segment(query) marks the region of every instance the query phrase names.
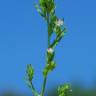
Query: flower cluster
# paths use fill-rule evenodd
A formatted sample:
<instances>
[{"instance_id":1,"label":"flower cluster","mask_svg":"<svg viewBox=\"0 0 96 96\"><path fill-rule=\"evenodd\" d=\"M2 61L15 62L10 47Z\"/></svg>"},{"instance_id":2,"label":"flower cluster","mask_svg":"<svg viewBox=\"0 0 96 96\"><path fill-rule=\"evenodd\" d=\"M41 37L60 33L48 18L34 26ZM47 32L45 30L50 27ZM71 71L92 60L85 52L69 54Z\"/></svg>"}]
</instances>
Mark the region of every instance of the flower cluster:
<instances>
[{"instance_id":1,"label":"flower cluster","mask_svg":"<svg viewBox=\"0 0 96 96\"><path fill-rule=\"evenodd\" d=\"M53 70L55 68L56 64L53 60L54 58L54 50L52 48L48 48L47 51L47 63L43 71L43 75L46 77L48 73L49 72Z\"/></svg>"},{"instance_id":2,"label":"flower cluster","mask_svg":"<svg viewBox=\"0 0 96 96\"><path fill-rule=\"evenodd\" d=\"M56 20L55 24L60 27L61 26L64 24L64 21L60 19Z\"/></svg>"},{"instance_id":3,"label":"flower cluster","mask_svg":"<svg viewBox=\"0 0 96 96\"><path fill-rule=\"evenodd\" d=\"M56 66L56 63L54 59L55 55L55 49L57 45L61 40L63 38L64 34L66 31L66 29L64 25L64 19L61 19L57 17L55 11L56 7L55 4L55 0L39 0L39 4L35 4L35 6L40 15L43 17L47 24L48 32L48 45L46 57L46 65L43 71L44 81L42 87L41 94L38 94L38 91L37 93L33 85L32 81L34 73L34 72L33 68L30 63L29 65L28 63L26 72L27 74L27 80L28 80L30 84L30 88L31 88L34 95L35 96L44 96L45 89L46 85L46 81L47 79L48 73L54 70ZM60 86L58 89L59 96L65 96L65 92L68 88L69 90L69 86L67 85L63 85L65 86ZM56 35L55 39L51 42L50 41L52 37L52 34L55 34Z\"/></svg>"},{"instance_id":4,"label":"flower cluster","mask_svg":"<svg viewBox=\"0 0 96 96\"><path fill-rule=\"evenodd\" d=\"M46 20L47 18L48 13L52 14L53 12L54 14L55 9L55 5L54 0L39 0L39 4L38 5L36 4L35 6L40 15Z\"/></svg>"},{"instance_id":5,"label":"flower cluster","mask_svg":"<svg viewBox=\"0 0 96 96\"><path fill-rule=\"evenodd\" d=\"M63 85L58 87L58 95L61 96L66 96L66 94L71 94L69 93L71 92L72 92L71 86L69 84L65 84ZM68 93L67 93L67 92L68 92Z\"/></svg>"}]
</instances>

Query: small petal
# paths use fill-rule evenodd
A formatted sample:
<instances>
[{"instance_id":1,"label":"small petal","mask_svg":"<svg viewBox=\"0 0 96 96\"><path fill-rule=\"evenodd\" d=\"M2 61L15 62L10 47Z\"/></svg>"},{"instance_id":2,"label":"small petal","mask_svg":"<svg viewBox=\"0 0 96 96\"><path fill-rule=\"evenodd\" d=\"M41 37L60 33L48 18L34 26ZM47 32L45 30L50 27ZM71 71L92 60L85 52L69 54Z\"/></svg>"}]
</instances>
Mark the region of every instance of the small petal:
<instances>
[{"instance_id":1,"label":"small petal","mask_svg":"<svg viewBox=\"0 0 96 96\"><path fill-rule=\"evenodd\" d=\"M55 51L51 48L48 48L47 51L49 53L53 53Z\"/></svg>"},{"instance_id":2,"label":"small petal","mask_svg":"<svg viewBox=\"0 0 96 96\"><path fill-rule=\"evenodd\" d=\"M56 20L55 24L58 26L62 26L64 23L64 21L60 19Z\"/></svg>"}]
</instances>

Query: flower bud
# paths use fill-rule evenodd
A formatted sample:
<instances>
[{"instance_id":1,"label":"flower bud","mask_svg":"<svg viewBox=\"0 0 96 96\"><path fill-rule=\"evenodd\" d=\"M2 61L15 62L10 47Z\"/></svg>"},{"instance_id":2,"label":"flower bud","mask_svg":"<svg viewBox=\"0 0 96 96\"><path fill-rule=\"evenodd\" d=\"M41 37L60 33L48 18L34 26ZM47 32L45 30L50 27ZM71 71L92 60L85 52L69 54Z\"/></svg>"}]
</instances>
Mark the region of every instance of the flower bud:
<instances>
[{"instance_id":1,"label":"flower bud","mask_svg":"<svg viewBox=\"0 0 96 96\"><path fill-rule=\"evenodd\" d=\"M31 65L32 64L28 64L27 67L27 71L26 69L27 76L29 81L32 81L34 73L34 70Z\"/></svg>"}]
</instances>

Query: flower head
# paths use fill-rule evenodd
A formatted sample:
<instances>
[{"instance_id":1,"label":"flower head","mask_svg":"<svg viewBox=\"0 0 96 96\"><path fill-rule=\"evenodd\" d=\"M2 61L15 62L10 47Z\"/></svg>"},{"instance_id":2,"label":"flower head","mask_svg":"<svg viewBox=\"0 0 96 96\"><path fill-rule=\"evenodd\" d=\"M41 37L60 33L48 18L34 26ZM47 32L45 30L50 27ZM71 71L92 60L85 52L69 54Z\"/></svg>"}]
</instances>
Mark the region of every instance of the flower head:
<instances>
[{"instance_id":1,"label":"flower head","mask_svg":"<svg viewBox=\"0 0 96 96\"><path fill-rule=\"evenodd\" d=\"M58 19L55 21L55 24L58 26L62 26L64 24L64 20Z\"/></svg>"},{"instance_id":2,"label":"flower head","mask_svg":"<svg viewBox=\"0 0 96 96\"><path fill-rule=\"evenodd\" d=\"M47 51L47 52L52 54L54 51L52 48L48 48Z\"/></svg>"}]
</instances>

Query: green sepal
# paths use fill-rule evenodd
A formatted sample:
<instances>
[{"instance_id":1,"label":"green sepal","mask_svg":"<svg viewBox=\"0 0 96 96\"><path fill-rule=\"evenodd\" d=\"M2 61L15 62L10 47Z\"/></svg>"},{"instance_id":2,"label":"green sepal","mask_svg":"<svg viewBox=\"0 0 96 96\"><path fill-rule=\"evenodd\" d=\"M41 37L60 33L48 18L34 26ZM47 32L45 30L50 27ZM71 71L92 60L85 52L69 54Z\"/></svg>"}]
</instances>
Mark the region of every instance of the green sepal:
<instances>
[{"instance_id":1,"label":"green sepal","mask_svg":"<svg viewBox=\"0 0 96 96\"><path fill-rule=\"evenodd\" d=\"M56 67L56 63L53 61L51 62L49 63L51 64L47 64L43 71L43 76L46 77L49 72L52 71L54 71L52 70Z\"/></svg>"},{"instance_id":2,"label":"green sepal","mask_svg":"<svg viewBox=\"0 0 96 96\"><path fill-rule=\"evenodd\" d=\"M46 68L48 71L52 71L56 66L56 63L53 61L51 61L49 65L48 63L46 66Z\"/></svg>"},{"instance_id":3,"label":"green sepal","mask_svg":"<svg viewBox=\"0 0 96 96\"><path fill-rule=\"evenodd\" d=\"M52 72L55 68L56 66L56 64L53 60L50 65L49 63L49 67Z\"/></svg>"}]
</instances>

